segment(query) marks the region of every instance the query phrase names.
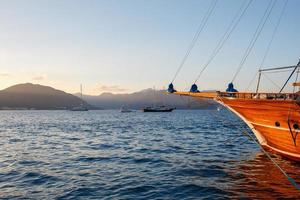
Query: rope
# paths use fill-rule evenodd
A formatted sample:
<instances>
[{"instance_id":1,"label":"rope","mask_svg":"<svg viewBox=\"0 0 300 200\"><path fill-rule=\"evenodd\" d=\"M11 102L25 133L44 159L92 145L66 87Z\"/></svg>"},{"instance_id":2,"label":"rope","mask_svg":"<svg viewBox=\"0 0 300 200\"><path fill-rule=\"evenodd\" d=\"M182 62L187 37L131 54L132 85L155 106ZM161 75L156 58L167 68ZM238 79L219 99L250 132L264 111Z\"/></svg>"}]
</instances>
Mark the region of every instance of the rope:
<instances>
[{"instance_id":1,"label":"rope","mask_svg":"<svg viewBox=\"0 0 300 200\"><path fill-rule=\"evenodd\" d=\"M290 117L292 109L291 106L292 108L292 104L290 104L288 114L287 120L290 133L293 140L295 147L296 145L296 139L298 134L297 131L294 137L294 134L291 128L290 123ZM298 79L299 73L296 74L295 83L299 80ZM294 95L295 91L296 86L293 86L293 90L292 92ZM297 66L298 70L297 68L297 72L299 72L299 68Z\"/></svg>"},{"instance_id":2,"label":"rope","mask_svg":"<svg viewBox=\"0 0 300 200\"><path fill-rule=\"evenodd\" d=\"M282 88L277 84L270 78L264 73L261 74L263 75L272 83L279 89Z\"/></svg>"},{"instance_id":3,"label":"rope","mask_svg":"<svg viewBox=\"0 0 300 200\"><path fill-rule=\"evenodd\" d=\"M269 53L270 49L276 34L278 30L278 28L285 12L287 5L289 0L286 0L284 4L279 17L276 24L271 36L271 38L268 44L262 60L259 67L258 71L261 70ZM250 86L253 82L257 74L257 72L254 77L250 82L246 90L247 90L251 87ZM285 71L274 71L276 72L272 71L274 72L266 72L269 73L280 73Z\"/></svg>"},{"instance_id":4,"label":"rope","mask_svg":"<svg viewBox=\"0 0 300 200\"><path fill-rule=\"evenodd\" d=\"M298 67L299 67L299 62L292 72L282 87L279 92L280 93L281 93L289 81L292 76L295 72Z\"/></svg>"},{"instance_id":5,"label":"rope","mask_svg":"<svg viewBox=\"0 0 300 200\"><path fill-rule=\"evenodd\" d=\"M206 13L201 21L201 22L190 44L179 66L171 82L172 83L174 82L178 75L180 71L183 67L186 61L195 45L201 33L204 29L205 28L207 23L215 8L218 1L219 0L216 0L212 1Z\"/></svg>"},{"instance_id":6,"label":"rope","mask_svg":"<svg viewBox=\"0 0 300 200\"><path fill-rule=\"evenodd\" d=\"M233 144L237 142L235 142L237 138L235 136L234 139L230 138L227 139L222 142L227 143ZM231 126L234 124L232 123L227 123L225 122L230 120L227 120L225 121L222 115L221 115L222 124L226 125ZM216 112L213 112L214 117L217 118L219 117L217 116L220 116L217 112L221 112L219 110ZM246 140L241 143L238 144L241 145L247 142L249 140ZM237 134L241 135L240 133Z\"/></svg>"},{"instance_id":7,"label":"rope","mask_svg":"<svg viewBox=\"0 0 300 200\"><path fill-rule=\"evenodd\" d=\"M254 139L253 136L252 136L246 131L243 133L247 134L250 139L251 137L251 140L255 142L256 146L257 144L261 150L270 160L281 172L287 179L296 189L300 191L300 187L293 178L288 175L287 172L284 171L275 160L271 157L269 153L265 150L264 149L261 144Z\"/></svg>"},{"instance_id":8,"label":"rope","mask_svg":"<svg viewBox=\"0 0 300 200\"><path fill-rule=\"evenodd\" d=\"M265 11L263 16L260 21L258 26L244 54L236 72L233 77L232 81L230 82L234 82L234 81L245 63L253 48L263 29L274 7L277 1L278 0L271 0L268 5L266 10Z\"/></svg>"},{"instance_id":9,"label":"rope","mask_svg":"<svg viewBox=\"0 0 300 200\"><path fill-rule=\"evenodd\" d=\"M262 146L251 134L250 135L246 128L243 127L242 133L249 137L251 140L255 142L255 143L260 149L270 160L281 172L287 179L296 189L300 191L300 187L293 178L288 175L279 165L270 155ZM233 125L227 118L223 118L227 121ZM232 111L228 109L231 113ZM221 102L223 101L221 100L220 100Z\"/></svg>"},{"instance_id":10,"label":"rope","mask_svg":"<svg viewBox=\"0 0 300 200\"><path fill-rule=\"evenodd\" d=\"M272 34L271 38L269 42L266 50L260 65L259 69L261 69L263 66L265 62L266 58L268 55L272 44L274 39L279 26L286 9L287 5L289 0L286 0L284 4L279 17Z\"/></svg>"},{"instance_id":11,"label":"rope","mask_svg":"<svg viewBox=\"0 0 300 200\"><path fill-rule=\"evenodd\" d=\"M238 11L235 15L230 24L223 35L222 36L217 45L210 56L210 57L200 72L194 82L194 84L199 80L201 76L204 71L217 55L220 51L224 45L226 41L230 38L230 36L237 26L241 20L245 13L248 8L252 2L254 0L249 0L247 4L247 1L244 1Z\"/></svg>"},{"instance_id":12,"label":"rope","mask_svg":"<svg viewBox=\"0 0 300 200\"><path fill-rule=\"evenodd\" d=\"M246 89L244 90L247 91L248 91L255 79L258 73L257 71L249 83Z\"/></svg>"}]
</instances>

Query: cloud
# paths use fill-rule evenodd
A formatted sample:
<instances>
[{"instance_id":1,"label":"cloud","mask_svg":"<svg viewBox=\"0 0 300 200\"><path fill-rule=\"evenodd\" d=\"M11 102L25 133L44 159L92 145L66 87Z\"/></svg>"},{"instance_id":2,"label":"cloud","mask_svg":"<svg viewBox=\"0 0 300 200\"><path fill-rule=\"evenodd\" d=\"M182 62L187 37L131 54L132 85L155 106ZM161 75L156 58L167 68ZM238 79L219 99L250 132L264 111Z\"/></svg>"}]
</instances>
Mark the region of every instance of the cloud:
<instances>
[{"instance_id":1,"label":"cloud","mask_svg":"<svg viewBox=\"0 0 300 200\"><path fill-rule=\"evenodd\" d=\"M41 81L47 79L47 76L45 75L39 75L31 78L33 79L31 80L37 81Z\"/></svg>"},{"instance_id":2,"label":"cloud","mask_svg":"<svg viewBox=\"0 0 300 200\"><path fill-rule=\"evenodd\" d=\"M97 92L124 92L128 90L117 85L103 85L99 84L97 85L96 86L94 90Z\"/></svg>"},{"instance_id":3,"label":"cloud","mask_svg":"<svg viewBox=\"0 0 300 200\"><path fill-rule=\"evenodd\" d=\"M0 77L10 77L11 75L12 74L6 73L0 73Z\"/></svg>"}]
</instances>

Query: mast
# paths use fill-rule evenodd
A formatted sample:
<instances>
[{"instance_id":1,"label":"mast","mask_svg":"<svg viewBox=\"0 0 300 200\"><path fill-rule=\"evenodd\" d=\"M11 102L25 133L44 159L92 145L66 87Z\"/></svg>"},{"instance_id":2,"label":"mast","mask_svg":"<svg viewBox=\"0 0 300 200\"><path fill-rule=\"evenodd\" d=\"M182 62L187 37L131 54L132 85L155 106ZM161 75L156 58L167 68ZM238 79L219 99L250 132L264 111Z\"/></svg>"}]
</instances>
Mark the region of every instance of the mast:
<instances>
[{"instance_id":1,"label":"mast","mask_svg":"<svg viewBox=\"0 0 300 200\"><path fill-rule=\"evenodd\" d=\"M154 85L153 87L153 92L154 98L153 107L156 107L157 105L157 100L156 93L156 89Z\"/></svg>"},{"instance_id":2,"label":"mast","mask_svg":"<svg viewBox=\"0 0 300 200\"><path fill-rule=\"evenodd\" d=\"M80 84L80 88L81 100L81 104L83 107L84 104L82 90L82 84Z\"/></svg>"},{"instance_id":3,"label":"mast","mask_svg":"<svg viewBox=\"0 0 300 200\"><path fill-rule=\"evenodd\" d=\"M259 71L259 75L256 89L256 93L258 93L260 83L261 75L261 71Z\"/></svg>"},{"instance_id":4,"label":"mast","mask_svg":"<svg viewBox=\"0 0 300 200\"><path fill-rule=\"evenodd\" d=\"M83 99L82 92L82 84L80 84L80 89L81 95L81 99Z\"/></svg>"}]
</instances>

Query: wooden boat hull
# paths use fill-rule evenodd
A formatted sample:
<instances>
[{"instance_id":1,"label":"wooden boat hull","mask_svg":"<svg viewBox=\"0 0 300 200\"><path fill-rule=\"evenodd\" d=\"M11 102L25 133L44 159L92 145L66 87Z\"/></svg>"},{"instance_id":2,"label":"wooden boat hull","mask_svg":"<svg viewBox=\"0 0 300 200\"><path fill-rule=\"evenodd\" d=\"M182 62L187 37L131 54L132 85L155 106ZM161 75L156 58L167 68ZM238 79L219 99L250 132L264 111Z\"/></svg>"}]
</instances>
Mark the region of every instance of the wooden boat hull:
<instances>
[{"instance_id":1,"label":"wooden boat hull","mask_svg":"<svg viewBox=\"0 0 300 200\"><path fill-rule=\"evenodd\" d=\"M185 92L174 92L175 95L189 96L199 98L209 98L215 100L230 110L243 120L248 125L255 135L260 144L266 149L272 150L288 158L295 160L300 161L300 141L298 141L298 133L300 133L300 102L297 103L296 99L298 95L293 94L265 93L228 93L215 91L217 92L201 92L197 93Z\"/></svg>"},{"instance_id":2,"label":"wooden boat hull","mask_svg":"<svg viewBox=\"0 0 300 200\"><path fill-rule=\"evenodd\" d=\"M260 143L264 148L272 150L284 156L294 160L300 161L300 142L297 137L300 130L300 106L293 100L279 100L257 99L242 99L223 97L218 97L216 100L239 116L252 130Z\"/></svg>"}]
</instances>

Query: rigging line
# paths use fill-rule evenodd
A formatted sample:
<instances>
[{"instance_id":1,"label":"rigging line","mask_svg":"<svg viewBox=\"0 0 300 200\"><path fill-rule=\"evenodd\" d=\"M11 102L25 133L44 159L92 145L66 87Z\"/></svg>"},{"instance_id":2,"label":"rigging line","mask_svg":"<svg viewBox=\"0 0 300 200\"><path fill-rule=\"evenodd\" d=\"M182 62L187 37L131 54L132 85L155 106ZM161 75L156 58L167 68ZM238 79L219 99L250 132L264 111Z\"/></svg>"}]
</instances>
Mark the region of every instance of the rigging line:
<instances>
[{"instance_id":1,"label":"rigging line","mask_svg":"<svg viewBox=\"0 0 300 200\"><path fill-rule=\"evenodd\" d=\"M259 72L256 72L255 74L249 83L249 84L246 89L245 91L248 91L254 81L256 77Z\"/></svg>"},{"instance_id":2,"label":"rigging line","mask_svg":"<svg viewBox=\"0 0 300 200\"><path fill-rule=\"evenodd\" d=\"M287 120L290 133L293 140L294 145L296 146L296 142L298 141L296 141L298 133L296 132L294 136L294 134L291 127L290 122L291 122L291 118L292 104L290 104L288 114ZM298 73L296 74L295 83L297 83L299 74ZM293 90L292 92L294 95L295 91L296 86L294 85L293 84ZM299 72L299 68L298 67L297 72ZM294 111L295 113L295 110Z\"/></svg>"},{"instance_id":3,"label":"rigging line","mask_svg":"<svg viewBox=\"0 0 300 200\"><path fill-rule=\"evenodd\" d=\"M297 190L300 190L300 187L293 178L288 175L279 165L270 155L266 150L265 151L261 144L254 139L252 135L250 135L247 131L243 132L248 135L251 139L252 140L256 143L261 150L270 160L281 172L288 180Z\"/></svg>"},{"instance_id":4,"label":"rigging line","mask_svg":"<svg viewBox=\"0 0 300 200\"><path fill-rule=\"evenodd\" d=\"M217 112L220 112L218 111L216 112L213 112L214 117L218 119L219 117L218 118L219 114L221 117L220 119L221 121L224 125L233 126L233 124L231 123L226 123L226 120L223 119L223 115L221 115ZM223 141L223 143L228 143L228 142L232 144L234 143L232 142L235 142L237 138L235 137L233 138L229 138ZM241 145L247 142L249 140L246 140L241 143L238 145ZM241 135L240 133L237 134Z\"/></svg>"},{"instance_id":5,"label":"rigging line","mask_svg":"<svg viewBox=\"0 0 300 200\"><path fill-rule=\"evenodd\" d=\"M296 78L295 83L299 82L298 81L299 73L299 69L300 71L299 66L296 73ZM293 93L295 93L296 86L294 84L293 87Z\"/></svg>"},{"instance_id":6,"label":"rigging line","mask_svg":"<svg viewBox=\"0 0 300 200\"><path fill-rule=\"evenodd\" d=\"M298 67L296 74L296 78L295 83L299 82L298 81L299 74L300 68ZM295 93L296 86L294 84L293 87L293 93Z\"/></svg>"},{"instance_id":7,"label":"rigging line","mask_svg":"<svg viewBox=\"0 0 300 200\"><path fill-rule=\"evenodd\" d=\"M262 73L269 74L274 74L278 73L289 72L293 70L294 69L287 69L287 70L273 71L266 71Z\"/></svg>"},{"instance_id":8,"label":"rigging line","mask_svg":"<svg viewBox=\"0 0 300 200\"><path fill-rule=\"evenodd\" d=\"M251 139L270 160L280 171L294 187L298 190L300 190L300 187L294 179L287 174L279 165L271 156L262 146L248 131L246 128L242 127L241 126L242 133L243 133ZM231 123L233 126L233 123L232 122L227 119L229 118L225 118L223 119L229 122L227 123ZM230 109L227 108L227 109L233 113ZM221 99L219 100L223 103Z\"/></svg>"},{"instance_id":9,"label":"rigging line","mask_svg":"<svg viewBox=\"0 0 300 200\"><path fill-rule=\"evenodd\" d=\"M284 3L284 4L279 17L272 34L271 38L269 42L266 50L261 63L259 68L260 70L263 66L265 62L266 58L268 55L272 44L276 34L279 26L284 14L289 0L286 0Z\"/></svg>"},{"instance_id":10,"label":"rigging line","mask_svg":"<svg viewBox=\"0 0 300 200\"><path fill-rule=\"evenodd\" d=\"M299 67L299 62L288 78L282 87L279 92L280 94L282 92L286 85L289 81L292 76L295 72L298 67Z\"/></svg>"},{"instance_id":11,"label":"rigging line","mask_svg":"<svg viewBox=\"0 0 300 200\"><path fill-rule=\"evenodd\" d=\"M277 84L270 78L264 73L260 73L263 75L272 83L279 89L282 88Z\"/></svg>"},{"instance_id":12,"label":"rigging line","mask_svg":"<svg viewBox=\"0 0 300 200\"><path fill-rule=\"evenodd\" d=\"M263 72L259 71L255 74L253 78L250 82L247 88L246 87L246 91L249 89L254 80L258 73L259 74L260 74L258 78L257 88L256 89L256 93L258 93L259 86L261 81L260 78L261 80L261 74L265 73L264 74L268 79L269 80L271 81L272 80L265 75L268 74L281 73L290 71L292 70L283 70L281 71L276 71L270 72L272 71L267 71L262 73ZM277 84L275 85L279 88L280 88ZM275 84L273 81L271 82L274 84Z\"/></svg>"},{"instance_id":13,"label":"rigging line","mask_svg":"<svg viewBox=\"0 0 300 200\"><path fill-rule=\"evenodd\" d=\"M213 60L217 55L224 45L226 41L230 38L230 36L237 26L241 20L244 15L246 11L249 7L253 0L249 0L247 5L247 1L244 1L243 3L236 14L232 20L230 24L221 38L218 43L216 47L212 53L210 57L198 75L194 82L195 83L199 80L202 74L208 66Z\"/></svg>"},{"instance_id":14,"label":"rigging line","mask_svg":"<svg viewBox=\"0 0 300 200\"><path fill-rule=\"evenodd\" d=\"M197 41L201 33L204 29L206 27L207 23L215 8L218 1L219 0L213 0L210 5L206 13L202 19L200 24L189 46L178 68L171 82L172 83L174 82L178 75L180 71L184 65L192 50L196 44Z\"/></svg>"},{"instance_id":15,"label":"rigging line","mask_svg":"<svg viewBox=\"0 0 300 200\"><path fill-rule=\"evenodd\" d=\"M242 68L247 59L251 52L254 46L262 31L273 9L277 1L278 0L271 0L266 9L263 16L260 21L258 26L244 54L236 72L233 77L232 81L230 82L234 82L234 81Z\"/></svg>"},{"instance_id":16,"label":"rigging line","mask_svg":"<svg viewBox=\"0 0 300 200\"><path fill-rule=\"evenodd\" d=\"M285 12L287 5L289 0L286 0L282 8L281 12L274 29L272 33L271 38L268 44L262 60L259 67L258 72L262 68L268 55L272 44L276 34L278 30L278 28ZM248 90L250 86L254 80L250 80L252 81L249 84L249 85L246 90ZM272 73L279 73L277 72L269 72ZM254 77L255 78L257 74L257 72ZM279 71L282 72L284 71Z\"/></svg>"},{"instance_id":17,"label":"rigging line","mask_svg":"<svg viewBox=\"0 0 300 200\"><path fill-rule=\"evenodd\" d=\"M273 74L287 72L289 72L293 69L289 69L287 70L273 71L269 71L263 72L266 77L266 74ZM250 90L249 89L256 77L259 72L258 70L256 74L255 72L255 74L249 83L249 84L245 90L246 91ZM278 86L277 84L278 88L281 88ZM298 71L297 74L299 73Z\"/></svg>"}]
</instances>

